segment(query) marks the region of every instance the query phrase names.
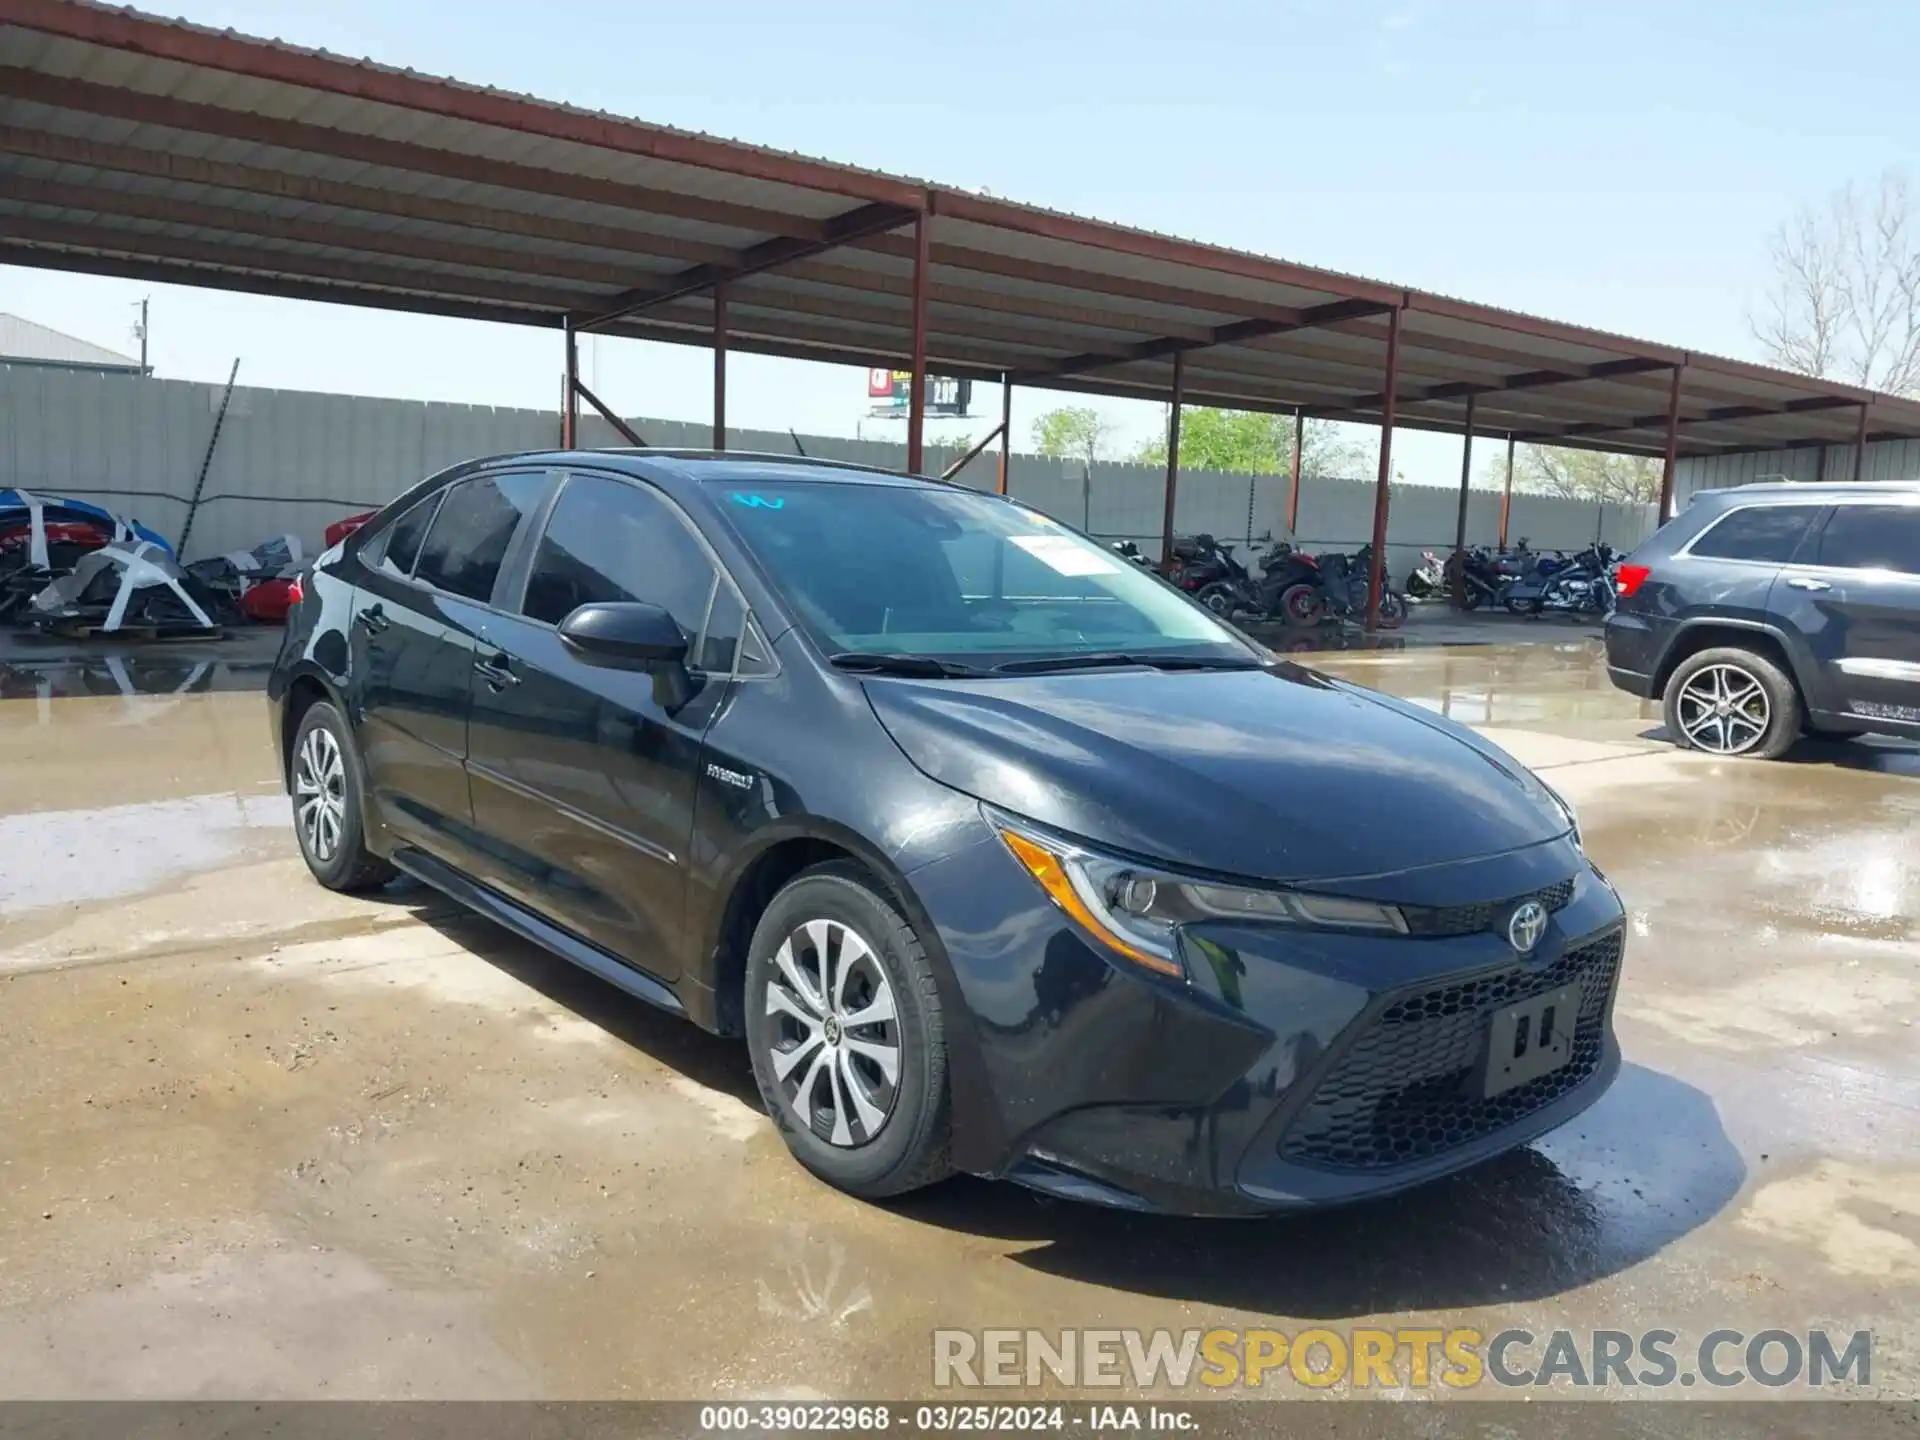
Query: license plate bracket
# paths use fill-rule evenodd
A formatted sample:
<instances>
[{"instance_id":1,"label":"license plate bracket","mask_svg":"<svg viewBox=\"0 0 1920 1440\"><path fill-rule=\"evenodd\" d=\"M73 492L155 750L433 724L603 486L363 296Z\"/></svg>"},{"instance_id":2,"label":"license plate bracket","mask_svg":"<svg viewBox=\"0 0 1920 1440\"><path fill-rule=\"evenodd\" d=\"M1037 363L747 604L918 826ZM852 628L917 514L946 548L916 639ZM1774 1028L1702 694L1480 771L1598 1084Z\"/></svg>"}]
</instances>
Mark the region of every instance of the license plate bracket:
<instances>
[{"instance_id":1,"label":"license plate bracket","mask_svg":"<svg viewBox=\"0 0 1920 1440\"><path fill-rule=\"evenodd\" d=\"M1491 1098L1563 1067L1571 1060L1582 987L1575 982L1498 1010L1491 1015L1487 1043L1474 1085L1482 1098Z\"/></svg>"}]
</instances>

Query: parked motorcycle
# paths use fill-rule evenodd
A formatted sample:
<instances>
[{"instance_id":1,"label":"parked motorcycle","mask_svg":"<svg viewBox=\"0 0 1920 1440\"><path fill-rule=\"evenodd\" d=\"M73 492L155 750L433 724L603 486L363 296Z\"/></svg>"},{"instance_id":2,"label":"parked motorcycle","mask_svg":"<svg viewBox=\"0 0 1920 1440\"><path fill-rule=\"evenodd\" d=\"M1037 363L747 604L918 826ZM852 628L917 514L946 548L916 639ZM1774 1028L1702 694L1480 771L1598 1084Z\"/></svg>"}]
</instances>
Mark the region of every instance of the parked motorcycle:
<instances>
[{"instance_id":1,"label":"parked motorcycle","mask_svg":"<svg viewBox=\"0 0 1920 1440\"><path fill-rule=\"evenodd\" d=\"M1131 540L1115 541L1111 547L1117 555L1141 567L1152 568L1152 562L1140 549L1137 543Z\"/></svg>"},{"instance_id":2,"label":"parked motorcycle","mask_svg":"<svg viewBox=\"0 0 1920 1440\"><path fill-rule=\"evenodd\" d=\"M1296 550L1287 542L1281 541L1271 546L1260 562L1261 612L1269 618L1280 619L1291 625L1304 627L1318 625L1327 615L1329 608L1325 592L1325 581L1315 557Z\"/></svg>"},{"instance_id":3,"label":"parked motorcycle","mask_svg":"<svg viewBox=\"0 0 1920 1440\"><path fill-rule=\"evenodd\" d=\"M1448 560L1450 584L1463 609L1474 610L1485 604L1490 606L1503 604L1507 590L1532 566L1533 557L1522 539L1520 550L1493 552L1484 547L1474 547Z\"/></svg>"},{"instance_id":4,"label":"parked motorcycle","mask_svg":"<svg viewBox=\"0 0 1920 1440\"><path fill-rule=\"evenodd\" d=\"M1233 557L1232 547L1219 544L1212 535L1203 533L1192 537L1175 537L1173 549L1177 564L1171 577L1172 581L1223 620L1243 611L1260 611L1263 601L1261 588L1242 564Z\"/></svg>"},{"instance_id":5,"label":"parked motorcycle","mask_svg":"<svg viewBox=\"0 0 1920 1440\"><path fill-rule=\"evenodd\" d=\"M1615 596L1610 575L1617 556L1610 545L1596 544L1542 574L1538 568L1509 587L1503 601L1513 614L1539 615L1548 611L1573 615L1604 615L1613 608Z\"/></svg>"},{"instance_id":6,"label":"parked motorcycle","mask_svg":"<svg viewBox=\"0 0 1920 1440\"><path fill-rule=\"evenodd\" d=\"M1421 599L1437 598L1448 594L1449 584L1445 564L1436 551L1429 549L1423 551L1420 565L1409 572L1405 587L1406 593L1410 598Z\"/></svg>"},{"instance_id":7,"label":"parked motorcycle","mask_svg":"<svg viewBox=\"0 0 1920 1440\"><path fill-rule=\"evenodd\" d=\"M1366 615L1373 553L1371 544L1364 544L1353 554L1329 553L1317 557L1319 569L1324 580L1324 592L1329 612L1346 619L1362 623ZM1396 628L1404 622L1407 613L1405 597L1393 590L1383 570L1383 582L1380 599L1379 622L1383 628Z\"/></svg>"}]
</instances>

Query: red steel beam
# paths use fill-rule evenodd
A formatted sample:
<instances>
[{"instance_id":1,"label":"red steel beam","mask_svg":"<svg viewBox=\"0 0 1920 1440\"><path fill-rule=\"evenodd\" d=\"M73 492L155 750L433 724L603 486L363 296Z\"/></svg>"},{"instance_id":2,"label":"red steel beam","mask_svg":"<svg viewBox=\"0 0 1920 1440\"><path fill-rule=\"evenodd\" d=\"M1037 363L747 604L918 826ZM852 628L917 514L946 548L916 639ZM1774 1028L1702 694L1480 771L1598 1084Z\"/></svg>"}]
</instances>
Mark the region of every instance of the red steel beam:
<instances>
[{"instance_id":1,"label":"red steel beam","mask_svg":"<svg viewBox=\"0 0 1920 1440\"><path fill-rule=\"evenodd\" d=\"M121 10L57 0L0 0L0 22L124 51L330 93L522 133L887 204L917 206L922 190L911 182L849 168L435 78Z\"/></svg>"},{"instance_id":2,"label":"red steel beam","mask_svg":"<svg viewBox=\"0 0 1920 1440\"><path fill-rule=\"evenodd\" d=\"M1515 464L1515 438L1510 432L1507 436L1507 449L1505 479L1500 508L1497 541L1498 548L1505 551L1508 542Z\"/></svg>"},{"instance_id":3,"label":"red steel beam","mask_svg":"<svg viewBox=\"0 0 1920 1440\"><path fill-rule=\"evenodd\" d=\"M1852 407L1856 402L1839 397L1817 396L1803 398L1777 405L1740 405L1716 407L1692 416L1673 416L1671 423L1681 429L1740 420L1792 415ZM1669 412L1634 416L1619 422L1587 422L1551 430L1522 432L1520 438L1530 443L1551 444L1563 438L1593 439L1600 436L1665 426L1670 423Z\"/></svg>"},{"instance_id":4,"label":"red steel beam","mask_svg":"<svg viewBox=\"0 0 1920 1440\"><path fill-rule=\"evenodd\" d=\"M1160 566L1163 575L1171 576L1174 566L1173 545L1178 474L1181 413L1184 399L1184 355L1177 351L1173 358L1173 373L1168 425L1168 449L1164 493L1163 523Z\"/></svg>"},{"instance_id":5,"label":"red steel beam","mask_svg":"<svg viewBox=\"0 0 1920 1440\"><path fill-rule=\"evenodd\" d=\"M287 201L547 241L627 255L640 254L691 263L722 263L735 254L732 248L618 225L553 217L526 211L386 190L375 186L326 180L276 169L229 163L13 126L0 126L0 152L116 173L260 195Z\"/></svg>"},{"instance_id":6,"label":"red steel beam","mask_svg":"<svg viewBox=\"0 0 1920 1440\"><path fill-rule=\"evenodd\" d=\"M1011 415L1012 383L1010 375L1003 373L1001 378L1002 394L1002 407L1000 428L1001 444L998 463L997 484L997 493L1004 496L1009 493L1011 445Z\"/></svg>"},{"instance_id":7,"label":"red steel beam","mask_svg":"<svg viewBox=\"0 0 1920 1440\"><path fill-rule=\"evenodd\" d=\"M714 450L724 452L727 447L726 399L727 361L727 287L726 281L720 281L713 287L713 356L714 360L712 442Z\"/></svg>"},{"instance_id":8,"label":"red steel beam","mask_svg":"<svg viewBox=\"0 0 1920 1440\"><path fill-rule=\"evenodd\" d=\"M562 317L564 360L563 383L563 407L561 421L561 449L568 450L576 449L578 428L578 396L579 392L577 335L569 319Z\"/></svg>"},{"instance_id":9,"label":"red steel beam","mask_svg":"<svg viewBox=\"0 0 1920 1440\"><path fill-rule=\"evenodd\" d=\"M1290 537L1297 537L1303 459L1305 414L1297 405L1294 412L1294 435L1290 469L1291 473L1287 517L1287 531Z\"/></svg>"},{"instance_id":10,"label":"red steel beam","mask_svg":"<svg viewBox=\"0 0 1920 1440\"><path fill-rule=\"evenodd\" d=\"M805 216L446 149L91 82L0 65L0 94L57 108L359 162L370 165L660 215L751 232L816 236L821 223Z\"/></svg>"},{"instance_id":11,"label":"red steel beam","mask_svg":"<svg viewBox=\"0 0 1920 1440\"><path fill-rule=\"evenodd\" d=\"M1468 516L1471 461L1476 396L1470 393L1466 398L1463 435L1462 462L1458 501L1454 557L1455 574L1463 574ZM1463 584L1454 586L1454 605L1464 609L1465 588Z\"/></svg>"},{"instance_id":12,"label":"red steel beam","mask_svg":"<svg viewBox=\"0 0 1920 1440\"><path fill-rule=\"evenodd\" d=\"M1668 406L1665 419L1666 433L1661 489L1657 522L1662 525L1671 518L1677 461L1678 433L1681 424L1680 409L1684 365L1675 365L1671 374Z\"/></svg>"},{"instance_id":13,"label":"red steel beam","mask_svg":"<svg viewBox=\"0 0 1920 1440\"><path fill-rule=\"evenodd\" d=\"M1405 392L1397 398L1401 405L1472 398L1476 396L1536 389L1610 379L1668 368L1664 361L1632 358L1567 369L1546 369L1521 372L1490 382L1460 381L1443 383ZM1356 412L1370 413L1382 404L1384 396L1377 392L1354 397L1349 406Z\"/></svg>"},{"instance_id":14,"label":"red steel beam","mask_svg":"<svg viewBox=\"0 0 1920 1440\"><path fill-rule=\"evenodd\" d=\"M576 377L573 388L579 397L583 398L627 440L630 445L639 448L646 448L646 443L643 437L618 415L590 389Z\"/></svg>"},{"instance_id":15,"label":"red steel beam","mask_svg":"<svg viewBox=\"0 0 1920 1440\"><path fill-rule=\"evenodd\" d=\"M930 267L930 216L923 210L914 219L915 255L911 309L911 344L910 387L907 446L907 471L918 476L922 468L926 396L927 292Z\"/></svg>"},{"instance_id":16,"label":"red steel beam","mask_svg":"<svg viewBox=\"0 0 1920 1440\"><path fill-rule=\"evenodd\" d=\"M743 278L811 257L866 235L893 230L914 220L922 211L872 204L825 221L821 235L807 238L781 235L745 249L726 264L700 264L683 271L661 285L636 287L615 297L603 311L580 322L581 329L591 329L692 294L703 293L723 281Z\"/></svg>"},{"instance_id":17,"label":"red steel beam","mask_svg":"<svg viewBox=\"0 0 1920 1440\"><path fill-rule=\"evenodd\" d=\"M1391 446L1395 417L1401 325L1401 309L1391 311L1388 334L1381 425L1380 457L1376 493L1365 625L1368 631L1378 629L1380 602L1386 563L1386 546L1391 475Z\"/></svg>"},{"instance_id":18,"label":"red steel beam","mask_svg":"<svg viewBox=\"0 0 1920 1440\"><path fill-rule=\"evenodd\" d=\"M944 481L950 480L997 439L1004 438L1004 421L985 434L957 459L943 469L939 478Z\"/></svg>"},{"instance_id":19,"label":"red steel beam","mask_svg":"<svg viewBox=\"0 0 1920 1440\"><path fill-rule=\"evenodd\" d=\"M1198 350L1238 344L1250 339L1265 338L1384 312L1390 307L1366 300L1345 300L1296 312L1286 318L1255 317L1214 328L1201 339L1188 336L1166 336L1133 344L1119 350L1081 353L1019 376L1025 384L1106 367L1167 358Z\"/></svg>"}]
</instances>

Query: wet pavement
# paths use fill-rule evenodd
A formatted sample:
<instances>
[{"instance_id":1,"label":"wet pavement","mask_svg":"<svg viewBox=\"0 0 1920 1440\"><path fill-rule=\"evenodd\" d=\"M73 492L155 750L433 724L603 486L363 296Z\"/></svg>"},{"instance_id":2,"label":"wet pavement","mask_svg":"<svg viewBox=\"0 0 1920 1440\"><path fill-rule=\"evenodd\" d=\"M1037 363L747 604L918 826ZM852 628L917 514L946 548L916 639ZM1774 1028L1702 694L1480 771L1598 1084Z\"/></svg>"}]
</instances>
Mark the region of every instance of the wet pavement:
<instances>
[{"instance_id":1,"label":"wet pavement","mask_svg":"<svg viewBox=\"0 0 1920 1440\"><path fill-rule=\"evenodd\" d=\"M1632 930L1618 1013L1627 1066L1595 1109L1528 1150L1400 1198L1306 1219L1213 1223L1111 1214L965 1178L881 1208L827 1191L790 1160L759 1110L744 1050L650 1009L416 887L354 900L319 890L299 863L274 777L255 657L214 654L225 679L180 687L172 659L124 689L93 660L0 669L0 1396L389 1397L910 1396L929 1392L935 1327L1408 1325L1643 1330L1873 1329L1875 1392L1920 1394L1920 748L1879 741L1804 745L1781 764L1724 762L1672 751L1652 709L1608 686L1593 642L1572 631L1533 645L1356 648L1313 663L1471 723L1540 771L1580 808L1589 849L1626 898Z\"/></svg>"}]
</instances>

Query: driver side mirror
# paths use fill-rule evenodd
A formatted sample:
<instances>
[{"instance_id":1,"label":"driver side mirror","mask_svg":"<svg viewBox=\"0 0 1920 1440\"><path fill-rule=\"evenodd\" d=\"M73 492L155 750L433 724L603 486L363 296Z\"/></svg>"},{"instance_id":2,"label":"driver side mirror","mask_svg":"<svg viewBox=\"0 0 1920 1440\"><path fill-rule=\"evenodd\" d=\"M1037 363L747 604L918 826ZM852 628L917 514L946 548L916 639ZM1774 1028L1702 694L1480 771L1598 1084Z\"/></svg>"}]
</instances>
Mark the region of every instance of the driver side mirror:
<instances>
[{"instance_id":1,"label":"driver side mirror","mask_svg":"<svg viewBox=\"0 0 1920 1440\"><path fill-rule=\"evenodd\" d=\"M656 698L665 710L672 711L685 704L697 688L686 666L688 642L668 610L650 603L636 602L596 602L578 606L559 624L558 633L568 652L588 664L609 668L650 671L654 676Z\"/></svg>"}]
</instances>

